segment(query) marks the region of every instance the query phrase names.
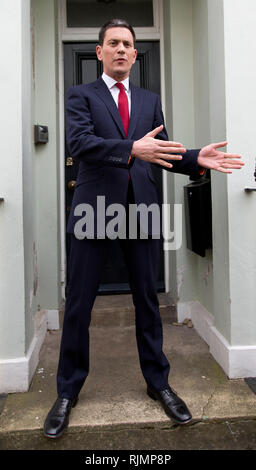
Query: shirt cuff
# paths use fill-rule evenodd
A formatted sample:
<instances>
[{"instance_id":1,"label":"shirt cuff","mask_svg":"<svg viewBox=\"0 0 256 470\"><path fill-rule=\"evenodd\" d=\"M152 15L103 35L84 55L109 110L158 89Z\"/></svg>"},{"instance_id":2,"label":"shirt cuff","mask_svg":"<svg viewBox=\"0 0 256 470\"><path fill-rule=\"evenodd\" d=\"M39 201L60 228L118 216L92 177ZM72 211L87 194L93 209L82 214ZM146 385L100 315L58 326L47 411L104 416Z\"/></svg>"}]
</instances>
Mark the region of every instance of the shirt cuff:
<instances>
[{"instance_id":1,"label":"shirt cuff","mask_svg":"<svg viewBox=\"0 0 256 470\"><path fill-rule=\"evenodd\" d=\"M135 158L136 157L134 157L130 154L129 158L128 159L128 167L129 169L133 166Z\"/></svg>"}]
</instances>

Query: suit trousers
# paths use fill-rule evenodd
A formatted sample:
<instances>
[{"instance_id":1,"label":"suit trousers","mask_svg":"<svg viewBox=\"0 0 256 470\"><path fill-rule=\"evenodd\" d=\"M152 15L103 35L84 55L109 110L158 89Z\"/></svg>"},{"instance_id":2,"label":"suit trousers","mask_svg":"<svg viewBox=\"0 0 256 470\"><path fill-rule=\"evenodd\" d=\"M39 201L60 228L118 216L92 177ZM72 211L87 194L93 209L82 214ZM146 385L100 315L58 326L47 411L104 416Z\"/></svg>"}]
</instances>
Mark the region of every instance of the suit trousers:
<instances>
[{"instance_id":1,"label":"suit trousers","mask_svg":"<svg viewBox=\"0 0 256 470\"><path fill-rule=\"evenodd\" d=\"M59 397L72 399L78 395L89 373L89 329L91 318L91 313L98 289L101 275L107 257L109 244L114 242L109 239L89 239L79 240L71 234L71 242L69 264L69 279L68 283L57 378L57 389ZM157 279L159 264L160 247L158 239L119 239L128 270L129 280L135 311L135 325L137 345L141 370L147 384L156 390L164 390L168 385L168 378L170 365L162 349L163 343L162 321L160 316L157 292ZM127 204L134 202L132 184L130 179L127 200Z\"/></svg>"}]
</instances>

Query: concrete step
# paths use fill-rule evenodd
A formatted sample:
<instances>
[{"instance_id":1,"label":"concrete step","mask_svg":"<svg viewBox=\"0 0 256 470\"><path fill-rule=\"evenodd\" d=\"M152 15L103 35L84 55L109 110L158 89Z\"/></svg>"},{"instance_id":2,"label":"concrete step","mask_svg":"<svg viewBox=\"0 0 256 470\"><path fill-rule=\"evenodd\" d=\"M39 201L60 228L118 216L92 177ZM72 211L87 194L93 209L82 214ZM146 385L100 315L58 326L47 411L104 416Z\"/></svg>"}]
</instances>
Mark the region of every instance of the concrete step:
<instances>
[{"instance_id":1,"label":"concrete step","mask_svg":"<svg viewBox=\"0 0 256 470\"><path fill-rule=\"evenodd\" d=\"M121 295L100 295L96 298L92 313L91 325L92 327L97 326L103 327L104 326L129 326L134 325L135 313L131 294L123 294ZM166 293L158 293L159 303L159 309L163 323L168 323L176 321L177 316L176 311L176 307L170 295ZM63 313L64 309L62 309L60 314L61 324L62 326L63 318Z\"/></svg>"},{"instance_id":2,"label":"concrete step","mask_svg":"<svg viewBox=\"0 0 256 470\"><path fill-rule=\"evenodd\" d=\"M56 450L69 449L95 450L142 449L148 450L177 449L256 449L256 396L249 388L243 379L229 380L209 352L208 346L198 335L194 329L186 326L174 326L170 322L163 325L165 353L171 363L170 384L186 402L193 415L191 424L184 426L177 426L166 416L159 403L152 400L147 396L145 383L139 366L134 325L126 326L92 326L90 330L91 358L90 373L80 394L78 404L71 412L69 426L61 438L54 440L43 437L42 427L46 416L56 398L56 375L61 335L61 330L48 332L40 354L40 360L28 392L10 394L0 400L0 449ZM108 308L101 298L102 309Z\"/></svg>"}]
</instances>

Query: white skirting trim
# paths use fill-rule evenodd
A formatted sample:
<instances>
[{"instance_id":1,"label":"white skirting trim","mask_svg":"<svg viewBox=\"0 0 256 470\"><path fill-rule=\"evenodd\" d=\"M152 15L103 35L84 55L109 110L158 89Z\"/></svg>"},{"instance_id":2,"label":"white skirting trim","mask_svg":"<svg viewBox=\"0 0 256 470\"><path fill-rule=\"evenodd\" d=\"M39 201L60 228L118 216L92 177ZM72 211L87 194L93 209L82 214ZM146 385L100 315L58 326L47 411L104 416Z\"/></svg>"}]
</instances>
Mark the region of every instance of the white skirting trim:
<instances>
[{"instance_id":1,"label":"white skirting trim","mask_svg":"<svg viewBox=\"0 0 256 470\"><path fill-rule=\"evenodd\" d=\"M58 310L42 310L35 313L34 321L35 329L35 333L26 356L3 360L0 359L0 393L11 393L28 391L32 379L39 361L39 354L46 335L47 329L59 329L59 317Z\"/></svg>"},{"instance_id":2,"label":"white skirting trim","mask_svg":"<svg viewBox=\"0 0 256 470\"><path fill-rule=\"evenodd\" d=\"M256 346L247 345L237 346L231 346L220 332L216 328L214 325L214 316L206 310L197 300L193 302L179 303L177 305L177 313L178 321L181 322L186 318L191 318L191 319L196 330L209 346L210 352L214 358L222 368L226 374L230 379L250 377L256 377Z\"/></svg>"}]
</instances>

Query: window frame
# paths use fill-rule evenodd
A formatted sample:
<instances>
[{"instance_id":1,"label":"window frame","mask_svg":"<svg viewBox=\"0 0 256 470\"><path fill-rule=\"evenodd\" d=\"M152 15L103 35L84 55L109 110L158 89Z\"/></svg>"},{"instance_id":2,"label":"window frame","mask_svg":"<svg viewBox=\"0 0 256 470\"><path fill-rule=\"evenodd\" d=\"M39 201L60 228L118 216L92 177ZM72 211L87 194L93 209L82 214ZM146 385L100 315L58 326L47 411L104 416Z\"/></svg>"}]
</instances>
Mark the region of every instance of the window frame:
<instances>
[{"instance_id":1,"label":"window frame","mask_svg":"<svg viewBox=\"0 0 256 470\"><path fill-rule=\"evenodd\" d=\"M59 0L60 4L61 25L62 29L62 37L63 41L75 40L90 40L94 41L98 39L98 35L100 27L101 26L92 28L88 27L67 27L67 17L66 0ZM150 27L134 27L135 32L137 40L144 39L160 39L160 4L159 0L153 0L153 18L154 26Z\"/></svg>"}]
</instances>

